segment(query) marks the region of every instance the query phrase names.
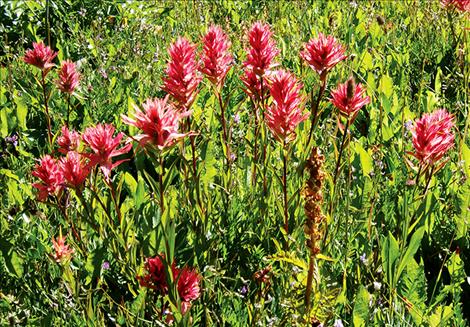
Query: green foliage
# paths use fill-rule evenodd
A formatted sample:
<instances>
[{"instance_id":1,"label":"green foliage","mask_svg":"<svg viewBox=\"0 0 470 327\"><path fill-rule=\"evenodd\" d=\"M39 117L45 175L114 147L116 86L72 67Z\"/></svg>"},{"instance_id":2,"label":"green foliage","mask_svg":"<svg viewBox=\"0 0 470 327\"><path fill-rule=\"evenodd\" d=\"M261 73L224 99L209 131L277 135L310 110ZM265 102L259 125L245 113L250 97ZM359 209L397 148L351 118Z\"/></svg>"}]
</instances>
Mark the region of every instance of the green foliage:
<instances>
[{"instance_id":1,"label":"green foliage","mask_svg":"<svg viewBox=\"0 0 470 327\"><path fill-rule=\"evenodd\" d=\"M214 326L305 326L320 322L329 327L339 318L345 326L466 326L470 318L468 277L470 269L470 151L468 107L469 14L443 8L438 1L109 1L0 1L0 207L0 325L164 325L162 299L175 315L175 325ZM231 38L234 64L227 77L222 92L230 138L231 164L227 169L218 98L207 79L200 85L191 120L196 152L196 177L192 170L192 149L189 137L165 153L162 168L159 155L136 145L107 182L96 168L82 193L70 190L45 204L37 201L32 171L37 159L48 153L58 157L57 149L48 147L40 71L20 59L33 41L43 40L60 53L54 63L67 59L75 61L81 75L80 86L71 98L71 127L80 131L99 122L113 123L117 130L134 137L139 131L122 123L121 114L129 115L148 98L163 97L162 82L168 58L167 47L182 34L198 44L208 25L219 24ZM296 140L290 144L287 179L289 234L283 229L282 150L267 128L262 127L257 142L265 146L264 161L254 162L254 111L240 80L247 46L246 31L257 20L269 23L281 53L276 60L304 83L305 111L310 109L321 86L319 76L298 57L303 44L319 32L335 36L346 47L349 57L328 73L327 87L319 106L320 118L308 145L309 120L296 128ZM455 115L455 146L446 156L446 165L428 177L407 163L417 163L408 153L412 148L409 122L440 107ZM305 296L310 259L303 226L305 219L303 190L307 176L303 171L313 143L325 155L322 209L327 221L322 226L321 253L315 257L310 311L306 311ZM195 267L202 277L200 299L193 301L189 315L179 315L181 300L173 287L164 298L141 286L136 278L145 273L144 260L162 253L179 264ZM371 102L358 115L351 127L340 159L342 135L339 113L328 100L331 90L351 76L364 85ZM46 79L55 141L59 135L70 104L55 88L56 69ZM51 241L63 231L68 245L75 251L70 262L57 263ZM255 274L269 267L267 279L261 283ZM251 181L254 168L259 174L256 182ZM159 201L163 188L165 211ZM337 163L339 175L334 186L334 177Z\"/></svg>"}]
</instances>

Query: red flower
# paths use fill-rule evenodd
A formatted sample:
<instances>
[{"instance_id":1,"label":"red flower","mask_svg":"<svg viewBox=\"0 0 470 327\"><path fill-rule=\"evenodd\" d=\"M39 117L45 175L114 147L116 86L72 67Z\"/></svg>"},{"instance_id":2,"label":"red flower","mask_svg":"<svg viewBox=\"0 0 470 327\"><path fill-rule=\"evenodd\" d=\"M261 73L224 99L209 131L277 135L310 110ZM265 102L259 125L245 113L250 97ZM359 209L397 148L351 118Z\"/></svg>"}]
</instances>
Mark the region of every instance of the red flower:
<instances>
[{"instance_id":1,"label":"red flower","mask_svg":"<svg viewBox=\"0 0 470 327\"><path fill-rule=\"evenodd\" d=\"M182 268L184 269L173 268L173 275L177 283L177 288L179 296L182 302L181 307L182 314L184 314L189 310L191 305L191 301L195 300L199 298L201 292L199 283L202 277L193 269L186 267Z\"/></svg>"},{"instance_id":2,"label":"red flower","mask_svg":"<svg viewBox=\"0 0 470 327\"><path fill-rule=\"evenodd\" d=\"M244 90L247 95L255 101L256 100L261 99L261 96L266 96L267 90L265 86L266 85L262 85L260 77L259 77L250 69L246 69L244 73L245 74L241 76L241 79L246 88Z\"/></svg>"},{"instance_id":3,"label":"red flower","mask_svg":"<svg viewBox=\"0 0 470 327\"><path fill-rule=\"evenodd\" d=\"M147 258L145 264L145 269L147 273L143 276L136 276L141 286L153 289L163 295L168 292L168 288L165 265L161 258L165 258L163 254L159 254L153 258Z\"/></svg>"},{"instance_id":4,"label":"red flower","mask_svg":"<svg viewBox=\"0 0 470 327\"><path fill-rule=\"evenodd\" d=\"M332 36L326 36L320 32L317 38L309 40L304 46L304 50L300 52L300 55L309 65L313 69L322 76L331 69L339 62L347 58L344 47Z\"/></svg>"},{"instance_id":5,"label":"red flower","mask_svg":"<svg viewBox=\"0 0 470 327\"><path fill-rule=\"evenodd\" d=\"M73 151L69 151L66 157L60 159L59 164L60 169L68 186L74 189L81 189L85 181L89 174L90 170L88 166L86 165L85 158L77 152Z\"/></svg>"},{"instance_id":6,"label":"red flower","mask_svg":"<svg viewBox=\"0 0 470 327\"><path fill-rule=\"evenodd\" d=\"M66 154L70 151L77 151L80 145L81 137L79 133L73 130L71 131L65 126L63 126L61 130L61 136L58 137L57 140L59 147L58 151L61 153Z\"/></svg>"},{"instance_id":7,"label":"red flower","mask_svg":"<svg viewBox=\"0 0 470 327\"><path fill-rule=\"evenodd\" d=\"M56 82L59 89L62 92L71 94L79 84L80 75L77 71L74 63L68 60L66 60L61 63L61 67L59 73L59 78Z\"/></svg>"},{"instance_id":8,"label":"red flower","mask_svg":"<svg viewBox=\"0 0 470 327\"><path fill-rule=\"evenodd\" d=\"M57 53L47 46L42 42L39 43L33 42L33 49L27 50L22 60L27 63L37 67L42 70L44 75L55 65L51 61L56 57Z\"/></svg>"},{"instance_id":9,"label":"red flower","mask_svg":"<svg viewBox=\"0 0 470 327\"><path fill-rule=\"evenodd\" d=\"M40 179L42 181L39 183L33 183L33 187L38 188L38 200L42 201L46 200L49 195L55 195L61 190L64 179L63 175L57 164L56 160L49 155L46 155L40 160L39 164L36 164L32 175Z\"/></svg>"},{"instance_id":10,"label":"red flower","mask_svg":"<svg viewBox=\"0 0 470 327\"><path fill-rule=\"evenodd\" d=\"M440 109L430 114L424 114L421 118L416 120L411 130L412 136L412 140L415 151L412 155L416 157L420 162L422 164L433 164L442 158L449 149L453 147L454 143L454 135L451 130L454 126L453 116L443 109Z\"/></svg>"},{"instance_id":11,"label":"red flower","mask_svg":"<svg viewBox=\"0 0 470 327\"><path fill-rule=\"evenodd\" d=\"M341 114L347 118L352 122L355 118L357 114L362 107L370 102L370 98L367 96L364 97L365 90L360 83L356 85L353 80L354 79L349 79L346 83L338 85L337 89L333 90L331 93L332 99L331 97L330 101L333 105L338 108Z\"/></svg>"},{"instance_id":12,"label":"red flower","mask_svg":"<svg viewBox=\"0 0 470 327\"><path fill-rule=\"evenodd\" d=\"M271 31L269 25L256 22L252 26L248 34L249 42L251 47L248 51L247 59L243 64L245 71L252 70L257 76L263 76L265 72L277 65L273 61L274 57L280 53L279 49L277 49L275 41L271 38L273 33Z\"/></svg>"},{"instance_id":13,"label":"red flower","mask_svg":"<svg viewBox=\"0 0 470 327\"><path fill-rule=\"evenodd\" d=\"M454 7L461 11L468 12L470 12L470 0L441 0L441 5L445 7L446 8L452 8Z\"/></svg>"},{"instance_id":14,"label":"red flower","mask_svg":"<svg viewBox=\"0 0 470 327\"><path fill-rule=\"evenodd\" d=\"M178 104L180 109L185 110L189 109L194 101L197 94L197 88L202 78L197 70L196 55L195 50L196 46L188 41L186 38L180 37L175 43L171 44L169 50L170 60L167 66L166 72L167 76L164 80L164 84L163 89L173 97Z\"/></svg>"},{"instance_id":15,"label":"red flower","mask_svg":"<svg viewBox=\"0 0 470 327\"><path fill-rule=\"evenodd\" d=\"M210 26L206 34L203 38L203 51L201 72L205 74L212 83L218 87L220 87L224 80L226 75L230 69L233 60L232 56L228 51L231 45L228 37L219 26Z\"/></svg>"},{"instance_id":16,"label":"red flower","mask_svg":"<svg viewBox=\"0 0 470 327\"><path fill-rule=\"evenodd\" d=\"M161 150L165 148L170 147L176 143L180 139L189 134L184 134L178 133L179 123L180 119L190 115L191 111L182 112L178 112L172 104L168 102L168 96L163 99L148 99L143 105L144 112L136 107L135 120L123 115L122 118L125 123L135 126L143 131L144 133L136 136L135 138L143 145L150 143L157 146Z\"/></svg>"},{"instance_id":17,"label":"red flower","mask_svg":"<svg viewBox=\"0 0 470 327\"><path fill-rule=\"evenodd\" d=\"M55 253L53 254L53 258L58 262L62 262L69 261L71 257L71 256L74 252L74 249L68 247L70 246L65 244L66 237L61 235L60 234L56 241L53 237L52 241Z\"/></svg>"},{"instance_id":18,"label":"red flower","mask_svg":"<svg viewBox=\"0 0 470 327\"><path fill-rule=\"evenodd\" d=\"M268 82L269 91L273 99L273 104L266 109L265 116L266 124L279 142L287 143L295 138L295 129L299 123L307 119L310 113L302 114L302 104L303 100L300 94L302 86L293 74L284 70L280 70L273 73Z\"/></svg>"},{"instance_id":19,"label":"red flower","mask_svg":"<svg viewBox=\"0 0 470 327\"><path fill-rule=\"evenodd\" d=\"M115 138L112 137L115 131L115 127L109 124L99 124L94 127L87 128L83 134L82 138L85 144L88 145L93 152L82 154L90 159L89 168L99 164L106 179L109 179L112 168L113 169L128 159L122 160L112 163L112 158L126 153L132 148L132 144L129 143L119 149L117 149L124 134L119 132Z\"/></svg>"}]
</instances>

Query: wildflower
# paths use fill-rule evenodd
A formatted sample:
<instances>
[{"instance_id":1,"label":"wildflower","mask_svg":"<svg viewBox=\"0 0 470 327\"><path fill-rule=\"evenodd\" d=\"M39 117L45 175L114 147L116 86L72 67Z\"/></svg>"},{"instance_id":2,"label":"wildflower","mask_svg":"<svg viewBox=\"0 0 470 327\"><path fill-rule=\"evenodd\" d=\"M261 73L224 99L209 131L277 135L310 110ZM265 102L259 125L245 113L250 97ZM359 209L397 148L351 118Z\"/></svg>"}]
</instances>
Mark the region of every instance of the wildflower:
<instances>
[{"instance_id":1,"label":"wildflower","mask_svg":"<svg viewBox=\"0 0 470 327\"><path fill-rule=\"evenodd\" d=\"M88 166L86 165L85 158L76 151L69 151L65 157L60 159L59 164L60 169L64 177L66 184L70 187L74 189L81 189L85 181L89 174L90 170Z\"/></svg>"},{"instance_id":2,"label":"wildflower","mask_svg":"<svg viewBox=\"0 0 470 327\"><path fill-rule=\"evenodd\" d=\"M198 73L196 60L195 45L189 42L186 38L180 37L175 43L171 44L169 50L170 60L167 66L166 73L167 75L164 79L164 83L163 90L170 94L178 104L178 109L189 109L198 93L197 88L202 78Z\"/></svg>"},{"instance_id":3,"label":"wildflower","mask_svg":"<svg viewBox=\"0 0 470 327\"><path fill-rule=\"evenodd\" d=\"M36 67L42 70L44 77L54 65L51 61L57 56L57 52L53 51L49 46L47 46L42 42L37 43L33 41L33 49L28 49L23 57L23 61Z\"/></svg>"},{"instance_id":4,"label":"wildflower","mask_svg":"<svg viewBox=\"0 0 470 327\"><path fill-rule=\"evenodd\" d=\"M263 76L265 72L273 68L277 64L273 62L274 57L280 53L280 49L277 49L275 41L271 38L273 34L268 25L260 22L255 22L252 26L248 34L249 42L251 47L248 52L247 58L243 64L246 69L254 72L258 76Z\"/></svg>"},{"instance_id":5,"label":"wildflower","mask_svg":"<svg viewBox=\"0 0 470 327\"><path fill-rule=\"evenodd\" d=\"M45 155L40 161L39 164L36 164L32 175L40 179L42 181L39 183L33 183L33 187L38 188L38 198L40 202L46 200L49 195L55 195L61 190L64 179L63 175L57 164L56 160L49 155Z\"/></svg>"},{"instance_id":6,"label":"wildflower","mask_svg":"<svg viewBox=\"0 0 470 327\"><path fill-rule=\"evenodd\" d=\"M356 85L351 77L346 83L338 85L336 89L331 92L332 97L330 101L335 107L339 109L340 113L347 118L352 122L355 118L359 111L362 107L370 102L370 98L367 96L364 97L365 90L360 83Z\"/></svg>"},{"instance_id":7,"label":"wildflower","mask_svg":"<svg viewBox=\"0 0 470 327\"><path fill-rule=\"evenodd\" d=\"M60 236L56 239L52 238L52 242L54 249L55 253L54 251L53 258L54 258L56 262L65 262L70 260L71 256L74 252L74 249L70 248L69 249L69 245L65 245L66 236L62 236L60 231Z\"/></svg>"},{"instance_id":8,"label":"wildflower","mask_svg":"<svg viewBox=\"0 0 470 327\"><path fill-rule=\"evenodd\" d=\"M77 72L75 64L72 61L66 60L61 63L61 67L59 73L59 78L56 82L58 87L61 92L68 93L70 94L74 92L75 88L78 86L80 77L79 73Z\"/></svg>"},{"instance_id":9,"label":"wildflower","mask_svg":"<svg viewBox=\"0 0 470 327\"><path fill-rule=\"evenodd\" d=\"M344 326L341 319L336 319L333 326L336 327L344 327Z\"/></svg>"},{"instance_id":10,"label":"wildflower","mask_svg":"<svg viewBox=\"0 0 470 327\"><path fill-rule=\"evenodd\" d=\"M108 124L99 124L94 127L87 128L83 134L82 138L85 144L88 145L93 152L91 153L85 153L84 156L90 159L89 167L99 165L106 179L109 179L112 168L113 169L128 159L118 161L112 164L112 158L127 153L132 148L132 144L129 143L119 149L117 149L124 134L119 132L115 138L112 137L115 131L115 126Z\"/></svg>"},{"instance_id":11,"label":"wildflower","mask_svg":"<svg viewBox=\"0 0 470 327\"><path fill-rule=\"evenodd\" d=\"M200 295L200 287L199 283L202 277L193 269L187 268L189 267L185 267L180 270L176 268L173 268L173 275L177 283L177 288L180 299L182 300L181 305L181 313L184 314L190 309L191 305L191 301L198 299Z\"/></svg>"},{"instance_id":12,"label":"wildflower","mask_svg":"<svg viewBox=\"0 0 470 327\"><path fill-rule=\"evenodd\" d=\"M102 265L102 270L109 270L110 268L110 263L108 261L104 261Z\"/></svg>"},{"instance_id":13,"label":"wildflower","mask_svg":"<svg viewBox=\"0 0 470 327\"><path fill-rule=\"evenodd\" d=\"M295 138L295 133L294 131L298 124L308 118L309 113L303 114L301 107L303 100L300 94L302 86L297 80L293 74L283 70L279 70L273 74L272 79L269 80L268 86L274 103L266 109L265 115L266 123L278 141L286 143Z\"/></svg>"},{"instance_id":14,"label":"wildflower","mask_svg":"<svg viewBox=\"0 0 470 327\"><path fill-rule=\"evenodd\" d=\"M264 78L259 78L254 72L253 70L249 69L245 69L244 73L245 74L241 76L241 80L245 87L244 92L254 101L258 99L264 98L266 94L266 89L261 82Z\"/></svg>"},{"instance_id":15,"label":"wildflower","mask_svg":"<svg viewBox=\"0 0 470 327\"><path fill-rule=\"evenodd\" d=\"M374 281L373 284L374 290L376 291L380 291L382 284L379 282Z\"/></svg>"},{"instance_id":16,"label":"wildflower","mask_svg":"<svg viewBox=\"0 0 470 327\"><path fill-rule=\"evenodd\" d=\"M167 282L166 271L164 263L162 259L164 259L164 255L160 254L152 258L147 258L145 264L145 269L147 273L143 276L136 276L141 286L153 289L163 295L168 292L168 286Z\"/></svg>"},{"instance_id":17,"label":"wildflower","mask_svg":"<svg viewBox=\"0 0 470 327\"><path fill-rule=\"evenodd\" d=\"M71 131L66 127L68 126L63 126L61 130L61 135L57 138L57 142L59 146L59 147L58 151L63 154L67 154L70 151L77 151L80 145L81 137L79 133L73 130Z\"/></svg>"},{"instance_id":18,"label":"wildflower","mask_svg":"<svg viewBox=\"0 0 470 327\"><path fill-rule=\"evenodd\" d=\"M449 149L453 147L454 143L454 135L451 130L454 126L453 116L448 113L445 109L441 109L429 114L424 114L422 118L416 120L411 131L412 135L412 141L415 151L411 154L419 160L422 165L433 164L442 158Z\"/></svg>"},{"instance_id":19,"label":"wildflower","mask_svg":"<svg viewBox=\"0 0 470 327\"><path fill-rule=\"evenodd\" d=\"M233 60L232 56L228 51L231 45L227 35L222 30L219 26L211 26L203 38L203 51L201 72L205 74L212 83L218 87L220 87L224 80L226 75L230 69Z\"/></svg>"},{"instance_id":20,"label":"wildflower","mask_svg":"<svg viewBox=\"0 0 470 327\"><path fill-rule=\"evenodd\" d=\"M136 107L135 119L132 119L126 116L122 116L123 121L127 124L132 125L142 130L143 134L135 136L135 139L139 141L141 145L144 145L150 143L156 146L161 150L172 146L180 139L189 133L183 134L178 132L180 119L190 115L191 111L178 112L174 106L168 102L168 95L163 99L154 98L153 100L149 99L143 104L143 111Z\"/></svg>"},{"instance_id":21,"label":"wildflower","mask_svg":"<svg viewBox=\"0 0 470 327\"><path fill-rule=\"evenodd\" d=\"M446 8L456 8L460 11L466 12L470 12L470 0L441 0L441 5Z\"/></svg>"},{"instance_id":22,"label":"wildflower","mask_svg":"<svg viewBox=\"0 0 470 327\"><path fill-rule=\"evenodd\" d=\"M341 61L347 58L344 47L332 36L326 36L320 32L317 38L309 40L304 46L304 50L300 52L301 58L307 62L311 68L315 70L322 77L337 64Z\"/></svg>"}]
</instances>

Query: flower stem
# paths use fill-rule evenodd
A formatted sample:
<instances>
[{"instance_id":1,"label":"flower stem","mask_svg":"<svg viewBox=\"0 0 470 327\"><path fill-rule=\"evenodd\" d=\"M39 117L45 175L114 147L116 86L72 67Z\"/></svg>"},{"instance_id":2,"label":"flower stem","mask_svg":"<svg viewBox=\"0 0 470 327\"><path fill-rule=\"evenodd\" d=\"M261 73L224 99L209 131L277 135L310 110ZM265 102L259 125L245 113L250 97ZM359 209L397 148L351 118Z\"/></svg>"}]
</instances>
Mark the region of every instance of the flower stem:
<instances>
[{"instance_id":1,"label":"flower stem","mask_svg":"<svg viewBox=\"0 0 470 327\"><path fill-rule=\"evenodd\" d=\"M312 121L309 133L309 137L308 140L307 145L310 144L311 139L313 134L313 131L318 121L319 117L318 113L319 105L325 91L327 82L327 76L326 74L321 78L322 82L317 98L315 102L313 102L313 89L312 91L311 112L311 119Z\"/></svg>"},{"instance_id":2,"label":"flower stem","mask_svg":"<svg viewBox=\"0 0 470 327\"><path fill-rule=\"evenodd\" d=\"M289 228L288 224L289 220L288 211L288 205L287 184L287 155L288 155L286 147L286 143L284 140L283 150L282 148L283 160L283 188L284 208L284 228L286 232L286 234L289 234Z\"/></svg>"},{"instance_id":3,"label":"flower stem","mask_svg":"<svg viewBox=\"0 0 470 327\"><path fill-rule=\"evenodd\" d=\"M312 249L310 249L309 267L308 271L305 298L306 314L309 315L310 309L310 301L312 286L315 262L315 256Z\"/></svg>"},{"instance_id":4,"label":"flower stem","mask_svg":"<svg viewBox=\"0 0 470 327\"><path fill-rule=\"evenodd\" d=\"M159 176L160 197L160 204L161 212L163 215L164 209L165 211L164 202L164 185L163 181L164 167L164 159L162 154L160 154L160 160L159 158L160 164L160 168L161 170Z\"/></svg>"},{"instance_id":5,"label":"flower stem","mask_svg":"<svg viewBox=\"0 0 470 327\"><path fill-rule=\"evenodd\" d=\"M216 93L218 100L221 112L221 122L222 126L223 138L224 145L226 149L226 153L227 171L230 167L230 147L228 141L227 130L225 116L225 107L223 103L222 96L219 90L216 90Z\"/></svg>"},{"instance_id":6,"label":"flower stem","mask_svg":"<svg viewBox=\"0 0 470 327\"><path fill-rule=\"evenodd\" d=\"M349 124L349 119L348 119L345 127L339 153L335 168L335 173L333 181L333 189L332 196L330 204L330 216L331 216L333 209L333 205L336 187L337 177L338 179L339 174L341 159L344 148L345 145L348 132Z\"/></svg>"},{"instance_id":7,"label":"flower stem","mask_svg":"<svg viewBox=\"0 0 470 327\"><path fill-rule=\"evenodd\" d=\"M47 124L48 132L48 141L50 146L52 147L52 138L51 123L51 119L49 113L48 103L48 99L46 87L45 77L45 73L43 71L41 74L42 77L41 82L41 84L43 92L44 100L45 112Z\"/></svg>"},{"instance_id":8,"label":"flower stem","mask_svg":"<svg viewBox=\"0 0 470 327\"><path fill-rule=\"evenodd\" d=\"M70 109L70 95L71 94L67 93L67 112L66 125L67 129L69 127L69 123Z\"/></svg>"}]
</instances>

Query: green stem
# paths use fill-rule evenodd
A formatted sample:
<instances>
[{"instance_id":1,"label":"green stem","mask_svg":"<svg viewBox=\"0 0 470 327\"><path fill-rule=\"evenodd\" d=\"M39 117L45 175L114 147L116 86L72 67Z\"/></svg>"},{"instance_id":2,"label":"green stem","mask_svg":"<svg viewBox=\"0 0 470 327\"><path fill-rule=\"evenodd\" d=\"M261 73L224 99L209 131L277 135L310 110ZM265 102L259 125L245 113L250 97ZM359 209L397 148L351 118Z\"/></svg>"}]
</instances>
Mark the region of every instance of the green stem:
<instances>
[{"instance_id":1,"label":"green stem","mask_svg":"<svg viewBox=\"0 0 470 327\"><path fill-rule=\"evenodd\" d=\"M45 76L45 74L43 70L41 73L42 80L41 78L41 84L43 92L45 111L46 118L48 133L48 138L49 146L52 147L52 138L51 123L51 119L49 114L48 99L46 87Z\"/></svg>"},{"instance_id":2,"label":"green stem","mask_svg":"<svg viewBox=\"0 0 470 327\"><path fill-rule=\"evenodd\" d=\"M319 109L319 105L325 91L327 82L327 73L325 73L325 75L321 77L322 82L317 98L315 102L313 102L313 90L312 90L311 111L311 121L312 121L309 133L308 142L307 140L307 145L309 145L313 134L313 131L318 121L319 117L318 111Z\"/></svg>"}]
</instances>

